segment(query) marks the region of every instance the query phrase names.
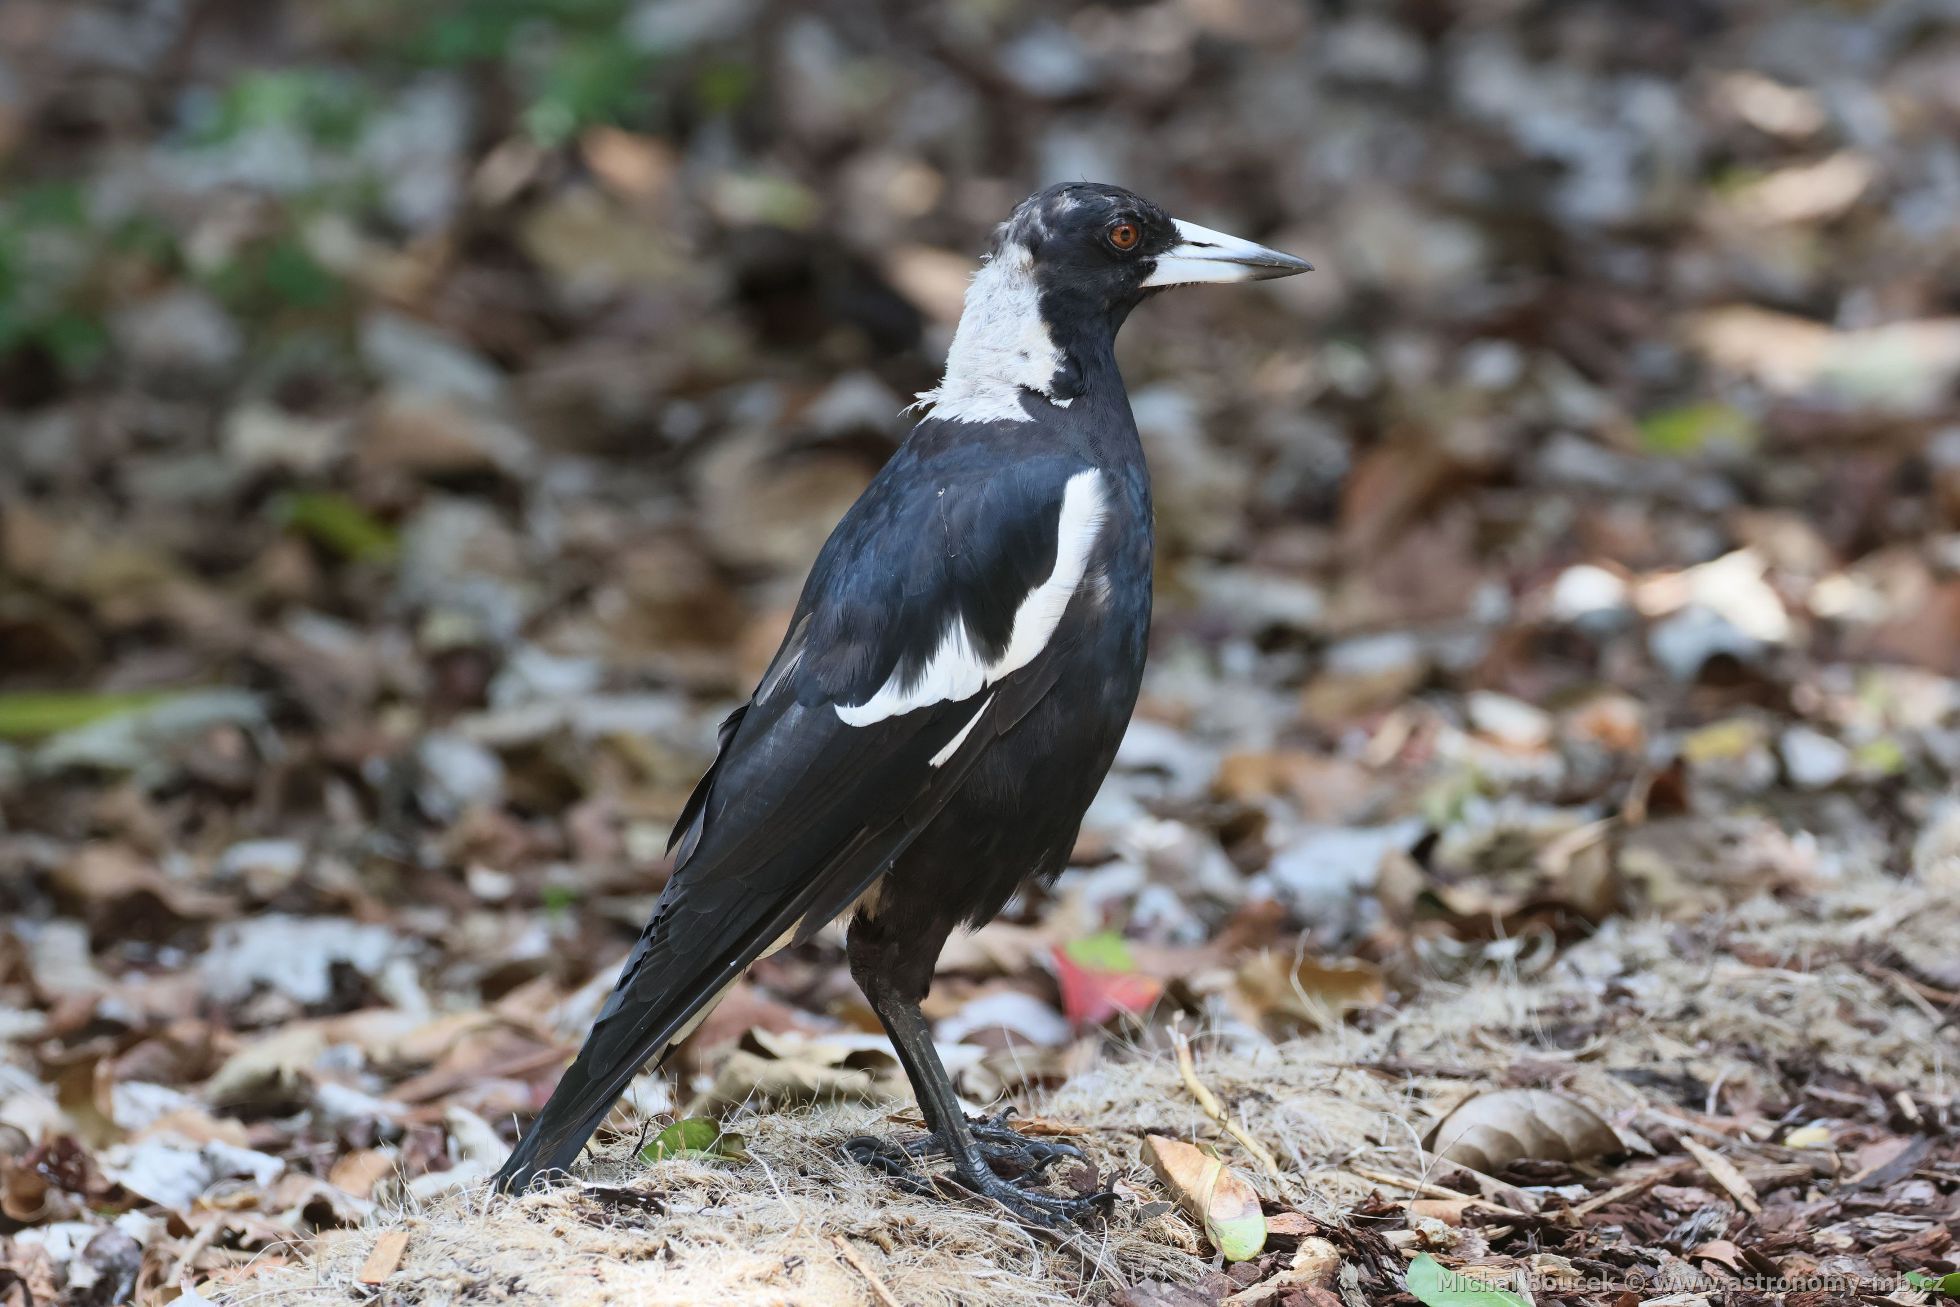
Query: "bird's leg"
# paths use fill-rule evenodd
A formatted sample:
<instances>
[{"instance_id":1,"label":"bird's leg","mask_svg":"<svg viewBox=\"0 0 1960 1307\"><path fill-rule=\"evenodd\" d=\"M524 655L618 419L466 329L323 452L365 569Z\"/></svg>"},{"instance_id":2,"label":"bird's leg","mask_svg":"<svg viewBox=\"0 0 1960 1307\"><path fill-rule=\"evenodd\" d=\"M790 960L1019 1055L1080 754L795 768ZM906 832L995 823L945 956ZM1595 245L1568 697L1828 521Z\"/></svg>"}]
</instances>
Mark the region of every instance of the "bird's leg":
<instances>
[{"instance_id":1,"label":"bird's leg","mask_svg":"<svg viewBox=\"0 0 1960 1307\"><path fill-rule=\"evenodd\" d=\"M873 948L857 947L858 931L852 930L851 968L887 1031L914 1090L931 1134L915 1146L896 1146L864 1136L848 1141L845 1148L855 1159L891 1174L915 1193L928 1188L905 1162L909 1156L929 1153L950 1159L953 1178L963 1187L990 1198L1025 1219L1049 1226L1083 1218L1114 1199L1108 1192L1084 1198L1064 1198L1033 1190L997 1174L991 1163L998 1160L1019 1174L1035 1177L1060 1158L1082 1156L1073 1146L1026 1139L1004 1124L1004 1115L974 1124L967 1119L936 1050L918 1000L903 993L900 980L883 967Z\"/></svg>"}]
</instances>

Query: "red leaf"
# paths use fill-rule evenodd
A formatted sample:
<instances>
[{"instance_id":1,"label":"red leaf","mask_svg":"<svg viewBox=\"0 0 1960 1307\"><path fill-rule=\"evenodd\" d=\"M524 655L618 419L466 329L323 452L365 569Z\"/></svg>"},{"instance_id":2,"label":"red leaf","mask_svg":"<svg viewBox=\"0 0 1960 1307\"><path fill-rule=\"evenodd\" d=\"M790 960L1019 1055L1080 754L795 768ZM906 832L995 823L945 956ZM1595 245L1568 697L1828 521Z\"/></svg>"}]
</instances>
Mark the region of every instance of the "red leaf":
<instances>
[{"instance_id":1,"label":"red leaf","mask_svg":"<svg viewBox=\"0 0 1960 1307\"><path fill-rule=\"evenodd\" d=\"M1133 970L1115 971L1088 967L1071 958L1063 947L1056 947L1051 954L1060 987L1064 1014L1077 1029L1100 1025L1118 1012L1141 1013L1152 1007L1162 995L1164 985L1160 980Z\"/></svg>"}]
</instances>

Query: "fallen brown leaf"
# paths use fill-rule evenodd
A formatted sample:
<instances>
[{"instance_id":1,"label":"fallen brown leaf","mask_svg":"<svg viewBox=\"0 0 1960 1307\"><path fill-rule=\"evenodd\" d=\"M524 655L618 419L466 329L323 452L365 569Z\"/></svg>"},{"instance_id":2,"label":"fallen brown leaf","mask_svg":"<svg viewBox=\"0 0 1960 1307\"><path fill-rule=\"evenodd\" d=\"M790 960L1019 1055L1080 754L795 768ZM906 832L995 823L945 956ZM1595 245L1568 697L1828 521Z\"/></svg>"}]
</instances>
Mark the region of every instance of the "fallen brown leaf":
<instances>
[{"instance_id":1,"label":"fallen brown leaf","mask_svg":"<svg viewBox=\"0 0 1960 1307\"><path fill-rule=\"evenodd\" d=\"M1325 1029L1339 1024L1348 1012L1384 1002L1387 989L1380 968L1360 960L1323 962L1311 957L1291 958L1272 952L1259 952L1238 966L1235 986L1248 1011L1277 1034L1289 1027Z\"/></svg>"},{"instance_id":2,"label":"fallen brown leaf","mask_svg":"<svg viewBox=\"0 0 1960 1307\"><path fill-rule=\"evenodd\" d=\"M1539 1089L1508 1089L1477 1095L1464 1102L1430 1130L1423 1143L1441 1158L1490 1173L1521 1159L1576 1161L1620 1151L1623 1145L1611 1127L1590 1108L1562 1094Z\"/></svg>"},{"instance_id":3,"label":"fallen brown leaf","mask_svg":"<svg viewBox=\"0 0 1960 1307\"><path fill-rule=\"evenodd\" d=\"M1142 1150L1143 1158L1185 1211L1201 1225L1212 1244L1229 1261L1245 1261L1257 1255L1265 1246L1267 1228L1258 1197L1251 1185L1215 1157L1190 1144L1158 1135L1147 1136Z\"/></svg>"}]
</instances>

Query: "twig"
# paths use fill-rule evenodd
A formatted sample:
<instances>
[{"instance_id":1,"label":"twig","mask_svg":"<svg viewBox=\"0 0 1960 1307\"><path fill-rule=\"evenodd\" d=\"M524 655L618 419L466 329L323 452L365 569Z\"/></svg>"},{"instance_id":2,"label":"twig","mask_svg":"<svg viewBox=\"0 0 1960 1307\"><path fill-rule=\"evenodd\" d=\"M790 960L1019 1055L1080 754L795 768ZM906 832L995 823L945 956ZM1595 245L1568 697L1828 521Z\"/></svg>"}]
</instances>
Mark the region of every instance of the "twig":
<instances>
[{"instance_id":1,"label":"twig","mask_svg":"<svg viewBox=\"0 0 1960 1307\"><path fill-rule=\"evenodd\" d=\"M1573 1215L1584 1216L1610 1204L1638 1193L1670 1176L1674 1173L1670 1170L1654 1173L1632 1181L1618 1185L1570 1208Z\"/></svg>"},{"instance_id":2,"label":"twig","mask_svg":"<svg viewBox=\"0 0 1960 1307\"><path fill-rule=\"evenodd\" d=\"M1184 1084L1205 1114L1244 1148L1288 1197L1297 1199L1297 1190L1291 1179L1282 1172L1275 1157L1266 1147L1236 1124L1215 1094L1199 1080L1188 1037L1180 1027L1171 1031L1179 1073Z\"/></svg>"},{"instance_id":3,"label":"twig","mask_svg":"<svg viewBox=\"0 0 1960 1307\"><path fill-rule=\"evenodd\" d=\"M1493 1202L1500 1196L1518 1210L1535 1215L1541 1210L1541 1204L1537 1198L1523 1189L1500 1180L1453 1158L1446 1158L1419 1148L1416 1153L1422 1164L1422 1172L1425 1177L1433 1171L1446 1167L1469 1176L1476 1182L1481 1193Z\"/></svg>"},{"instance_id":4,"label":"twig","mask_svg":"<svg viewBox=\"0 0 1960 1307\"><path fill-rule=\"evenodd\" d=\"M1869 975L1886 980L1898 993L1932 1022L1936 1030L1942 1028L1952 1020L1952 1009L1960 998L1946 992L1922 985L1894 969L1867 964L1860 968ZM1935 995L1948 1005L1948 1011L1943 1012L1931 1001Z\"/></svg>"},{"instance_id":5,"label":"twig","mask_svg":"<svg viewBox=\"0 0 1960 1307\"><path fill-rule=\"evenodd\" d=\"M840 1235L832 1235L832 1241L845 1261L864 1278L874 1297L884 1307L902 1307L902 1305L867 1262L863 1260L846 1238Z\"/></svg>"},{"instance_id":6,"label":"twig","mask_svg":"<svg viewBox=\"0 0 1960 1307\"><path fill-rule=\"evenodd\" d=\"M1506 1216L1528 1220L1533 1219L1531 1214L1487 1199L1471 1195L1430 1182L1349 1164L1345 1169L1360 1178L1406 1190L1428 1197L1458 1201Z\"/></svg>"}]
</instances>

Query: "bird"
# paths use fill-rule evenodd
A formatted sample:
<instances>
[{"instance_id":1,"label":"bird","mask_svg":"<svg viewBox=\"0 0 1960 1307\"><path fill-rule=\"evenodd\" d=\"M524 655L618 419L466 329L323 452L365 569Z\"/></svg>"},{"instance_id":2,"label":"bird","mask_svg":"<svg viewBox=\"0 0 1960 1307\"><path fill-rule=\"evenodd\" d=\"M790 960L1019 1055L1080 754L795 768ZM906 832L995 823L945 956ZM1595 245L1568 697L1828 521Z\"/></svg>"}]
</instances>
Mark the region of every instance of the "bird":
<instances>
[{"instance_id":1,"label":"bird","mask_svg":"<svg viewBox=\"0 0 1960 1307\"><path fill-rule=\"evenodd\" d=\"M579 1052L492 1182L509 1194L562 1178L633 1078L688 1036L751 963L846 916L847 967L888 1034L929 1132L905 1146L862 1135L845 1146L857 1161L919 1188L909 1158L943 1156L953 1181L1031 1223L1054 1226L1089 1216L1112 1195L1058 1196L1037 1187L1073 1146L1025 1138L999 1117L970 1121L940 1060L921 1006L949 934L991 921L1024 884L1049 882L1065 867L1085 812L1112 763L1141 689L1152 602L1153 518L1149 470L1113 347L1120 327L1137 304L1171 286L1259 281L1311 270L1306 260L1184 220L1121 186L1077 181L1043 188L1014 208L969 284L939 385L917 396L918 423L835 526L810 570L780 647L749 698L720 724L715 759L682 808L669 846L674 869Z\"/></svg>"}]
</instances>

